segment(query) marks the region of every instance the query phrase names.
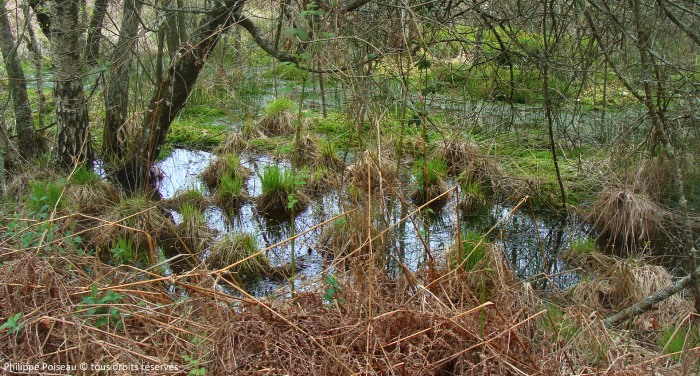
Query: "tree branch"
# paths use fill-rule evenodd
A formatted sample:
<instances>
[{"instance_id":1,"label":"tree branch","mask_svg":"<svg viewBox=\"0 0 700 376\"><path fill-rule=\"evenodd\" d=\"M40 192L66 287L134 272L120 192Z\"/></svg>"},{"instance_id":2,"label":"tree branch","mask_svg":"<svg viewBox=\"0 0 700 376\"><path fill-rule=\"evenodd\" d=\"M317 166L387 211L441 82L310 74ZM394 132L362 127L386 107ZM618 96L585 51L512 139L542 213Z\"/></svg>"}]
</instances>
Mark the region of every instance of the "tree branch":
<instances>
[{"instance_id":1,"label":"tree branch","mask_svg":"<svg viewBox=\"0 0 700 376\"><path fill-rule=\"evenodd\" d=\"M690 274L678 281L672 285L646 297L637 303L603 320L604 324L610 326L614 326L619 324L648 311L655 305L665 300L687 288L691 287L693 281L692 274ZM700 273L700 268L698 268L695 273Z\"/></svg>"}]
</instances>

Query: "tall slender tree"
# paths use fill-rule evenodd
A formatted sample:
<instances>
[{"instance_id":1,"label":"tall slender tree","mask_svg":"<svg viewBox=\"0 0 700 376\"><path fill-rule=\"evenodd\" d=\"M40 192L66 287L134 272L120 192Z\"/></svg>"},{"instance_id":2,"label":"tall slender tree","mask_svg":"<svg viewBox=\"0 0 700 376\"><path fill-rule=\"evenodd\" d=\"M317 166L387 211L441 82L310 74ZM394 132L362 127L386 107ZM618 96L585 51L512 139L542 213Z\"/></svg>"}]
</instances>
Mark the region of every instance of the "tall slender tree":
<instances>
[{"instance_id":1,"label":"tall slender tree","mask_svg":"<svg viewBox=\"0 0 700 376\"><path fill-rule=\"evenodd\" d=\"M18 138L18 149L22 157L26 158L30 158L36 155L42 148L39 139L35 130L28 97L25 77L17 51L17 48L5 7L4 1L0 1L0 47L4 59L9 81L9 87L12 98L15 117L15 121Z\"/></svg>"}]
</instances>

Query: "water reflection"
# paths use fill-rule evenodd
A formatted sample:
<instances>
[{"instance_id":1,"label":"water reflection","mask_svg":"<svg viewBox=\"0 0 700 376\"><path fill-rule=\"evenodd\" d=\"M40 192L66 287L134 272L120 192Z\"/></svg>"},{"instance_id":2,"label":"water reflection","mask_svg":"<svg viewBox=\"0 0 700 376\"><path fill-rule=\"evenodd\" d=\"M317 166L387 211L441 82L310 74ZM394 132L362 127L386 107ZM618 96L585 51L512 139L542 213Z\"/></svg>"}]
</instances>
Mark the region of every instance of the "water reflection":
<instances>
[{"instance_id":1,"label":"water reflection","mask_svg":"<svg viewBox=\"0 0 700 376\"><path fill-rule=\"evenodd\" d=\"M425 216L416 216L393 227L374 245L391 253L386 262L390 276L397 277L401 269L397 264L396 259L414 272L426 264L430 254L438 262L445 262L445 251L454 241L458 222L463 235L472 232L482 235L492 229L487 240L499 245L514 271L521 279L534 279L533 286L537 288L564 288L577 280L575 273L565 272L565 266L558 258L558 254L567 248L572 240L586 236L588 228L573 220L565 222L556 214L539 212L535 219L526 208L512 212L512 206L496 205L480 211L467 213L457 208L453 200L448 200L446 205ZM289 216L274 218L259 213L251 201L228 213L214 206L209 207L203 212L210 227L217 230L220 236L232 231L256 234L260 247L269 247L292 236L292 224L297 234L342 212L338 192L333 192L314 200L291 221ZM178 149L157 165L165 177L157 185L163 198L170 198L178 191L203 184L198 176L215 157L211 153ZM324 255L315 249L322 229L317 229L301 236L295 242L295 254L298 267L298 281L318 277L324 268ZM389 197L384 212L378 211L373 224L378 228L386 228L398 222L416 208ZM245 155L241 158L244 165L254 171L246 185L251 197L260 194L260 181L256 172L271 164L290 165L261 155ZM291 243L286 243L271 249L269 256L274 266L282 266L290 263ZM286 286L287 281L264 279L252 286L253 292L259 295L267 295L279 287ZM174 212L176 221L181 218ZM551 278L539 278L545 274Z\"/></svg>"}]
</instances>

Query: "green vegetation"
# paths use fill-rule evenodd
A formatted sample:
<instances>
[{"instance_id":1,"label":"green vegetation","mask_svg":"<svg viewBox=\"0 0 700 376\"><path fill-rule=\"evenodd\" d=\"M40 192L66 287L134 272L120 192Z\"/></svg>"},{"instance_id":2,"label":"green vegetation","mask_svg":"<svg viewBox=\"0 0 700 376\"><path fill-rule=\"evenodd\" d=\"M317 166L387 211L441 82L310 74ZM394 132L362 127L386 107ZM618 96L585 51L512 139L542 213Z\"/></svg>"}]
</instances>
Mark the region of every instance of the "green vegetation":
<instances>
[{"instance_id":1,"label":"green vegetation","mask_svg":"<svg viewBox=\"0 0 700 376\"><path fill-rule=\"evenodd\" d=\"M488 255L492 250L491 245L485 240L481 234L470 231L463 235L461 243L462 254L461 258L462 262L462 267L465 271L470 272L475 270L488 268L488 265L483 265L483 260L488 260ZM459 266L460 255L456 254L457 246L454 247L455 252L451 256L450 263L453 270Z\"/></svg>"},{"instance_id":2,"label":"green vegetation","mask_svg":"<svg viewBox=\"0 0 700 376\"><path fill-rule=\"evenodd\" d=\"M233 208L241 205L246 196L245 194L243 180L238 176L224 175L221 179L219 184L215 190L215 198L218 204L226 208Z\"/></svg>"},{"instance_id":3,"label":"green vegetation","mask_svg":"<svg viewBox=\"0 0 700 376\"><path fill-rule=\"evenodd\" d=\"M445 160L438 158L434 158L424 163L424 160L419 160L414 164L412 174L412 184L411 199L418 204L422 204L434 198L443 193L447 190L447 186L445 182L447 175L447 164ZM441 204L447 200L448 196L444 196L434 203Z\"/></svg>"},{"instance_id":4,"label":"green vegetation","mask_svg":"<svg viewBox=\"0 0 700 376\"><path fill-rule=\"evenodd\" d=\"M270 271L271 269L269 259L263 254L259 253L259 249L256 236L252 234L234 232L227 235L220 240L213 244L206 259L207 263L210 268L217 269L228 267L234 264L241 263L230 269L230 272L235 273L235 278L242 281L257 277Z\"/></svg>"},{"instance_id":5,"label":"green vegetation","mask_svg":"<svg viewBox=\"0 0 700 376\"><path fill-rule=\"evenodd\" d=\"M290 195L295 194L295 209L299 209L307 204L308 200L305 196L299 193L295 193L296 188L304 184L305 177L300 174L294 175L291 170L285 169L277 165L270 165L263 169L262 173L257 174L260 178L262 194L256 198L256 202L260 210L264 212L275 212L291 210L289 206L288 207Z\"/></svg>"},{"instance_id":6,"label":"green vegetation","mask_svg":"<svg viewBox=\"0 0 700 376\"><path fill-rule=\"evenodd\" d=\"M23 314L21 311L13 316L9 317L6 322L0 325L0 330L6 330L10 334L19 334L25 323L20 322Z\"/></svg>"},{"instance_id":7,"label":"green vegetation","mask_svg":"<svg viewBox=\"0 0 700 376\"><path fill-rule=\"evenodd\" d=\"M78 310L83 316L87 317L86 321L90 324L98 328L111 325L118 329L122 327L122 315L118 309L110 306L112 304L119 304L123 297L122 295L113 291L107 291L104 295L99 295L97 285L93 283L90 295L82 297L82 304L78 306Z\"/></svg>"},{"instance_id":8,"label":"green vegetation","mask_svg":"<svg viewBox=\"0 0 700 376\"><path fill-rule=\"evenodd\" d=\"M118 265L125 264L129 264L135 262L138 256L134 249L131 239L125 237L119 236L117 240L110 250L111 255L117 266Z\"/></svg>"},{"instance_id":9,"label":"green vegetation","mask_svg":"<svg viewBox=\"0 0 700 376\"><path fill-rule=\"evenodd\" d=\"M30 210L34 212L44 212L53 210L56 207L60 208L64 203L59 203L66 183L53 181L29 181L29 200L27 203Z\"/></svg>"},{"instance_id":10,"label":"green vegetation","mask_svg":"<svg viewBox=\"0 0 700 376\"><path fill-rule=\"evenodd\" d=\"M673 354L673 359L678 360L682 357L688 355L683 353L685 351L700 346L700 327L697 325L689 325L691 326L672 327L668 327L664 329L657 343L657 344L662 350L662 354Z\"/></svg>"}]
</instances>

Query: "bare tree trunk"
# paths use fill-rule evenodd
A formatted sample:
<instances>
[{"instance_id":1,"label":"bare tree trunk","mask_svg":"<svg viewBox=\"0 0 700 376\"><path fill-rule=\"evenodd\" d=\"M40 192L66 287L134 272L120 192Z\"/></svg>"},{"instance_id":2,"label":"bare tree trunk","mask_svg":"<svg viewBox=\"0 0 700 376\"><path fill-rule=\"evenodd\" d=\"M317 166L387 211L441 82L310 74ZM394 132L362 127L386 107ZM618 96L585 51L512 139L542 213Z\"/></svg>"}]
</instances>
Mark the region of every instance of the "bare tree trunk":
<instances>
[{"instance_id":1,"label":"bare tree trunk","mask_svg":"<svg viewBox=\"0 0 700 376\"><path fill-rule=\"evenodd\" d=\"M202 69L219 39L220 35L231 27L240 15L244 0L227 0L211 9L203 18L198 28L191 36L189 42L182 45L174 56L172 61L146 112L142 129L142 136L135 140L135 145L129 148L129 154L124 164L117 173L117 179L127 188L133 190L145 188L149 183L149 174L152 161L156 159L172 122L184 106Z\"/></svg>"},{"instance_id":2,"label":"bare tree trunk","mask_svg":"<svg viewBox=\"0 0 700 376\"><path fill-rule=\"evenodd\" d=\"M54 97L58 134L56 153L59 166L69 168L75 164L85 162L90 168L92 165L92 147L90 139L88 111L86 99L81 78L80 39L81 31L78 18L79 12L79 0L55 0L49 2L51 18L51 41L52 59L54 70Z\"/></svg>"},{"instance_id":3,"label":"bare tree trunk","mask_svg":"<svg viewBox=\"0 0 700 376\"><path fill-rule=\"evenodd\" d=\"M551 93L549 85L549 67L550 47L548 42L549 36L547 26L547 19L552 11L548 3L549 0L544 0L543 5L544 9L541 27L543 39L543 58L541 62L541 72L543 88L544 104L544 108L545 116L547 120L549 143L558 184L559 185L562 208L566 211L566 195L560 171L554 134L554 123L552 115L552 102Z\"/></svg>"},{"instance_id":4,"label":"bare tree trunk","mask_svg":"<svg viewBox=\"0 0 700 376\"><path fill-rule=\"evenodd\" d=\"M9 83L10 92L13 100L16 128L18 136L18 146L21 156L25 158L30 158L36 155L41 149L38 137L35 131L27 91L25 76L17 52L17 46L13 35L11 29L8 17L4 4L0 4L0 47L5 62Z\"/></svg>"},{"instance_id":5,"label":"bare tree trunk","mask_svg":"<svg viewBox=\"0 0 700 376\"><path fill-rule=\"evenodd\" d=\"M164 6L166 7L166 14L165 29L166 43L170 57L172 58L178 51L179 46L181 45L180 34L178 30L178 25L177 4L176 0L169 0L164 2Z\"/></svg>"},{"instance_id":6,"label":"bare tree trunk","mask_svg":"<svg viewBox=\"0 0 700 376\"><path fill-rule=\"evenodd\" d=\"M123 15L119 38L113 54L110 73L108 78L105 95L105 109L106 113L103 134L103 147L106 159L116 158L121 159L124 155L125 140L119 138L119 133L127 120L129 99L129 88L132 62L134 54L133 49L137 41L138 23L142 2L134 0L124 0L123 7Z\"/></svg>"},{"instance_id":7,"label":"bare tree trunk","mask_svg":"<svg viewBox=\"0 0 700 376\"><path fill-rule=\"evenodd\" d=\"M96 0L94 4L93 11L89 23L88 32L85 55L85 60L88 65L92 66L97 64L99 57L100 43L102 26L108 5L108 0Z\"/></svg>"},{"instance_id":8,"label":"bare tree trunk","mask_svg":"<svg viewBox=\"0 0 700 376\"><path fill-rule=\"evenodd\" d=\"M673 185L675 193L678 198L678 203L682 218L684 247L687 251L689 261L687 267L691 278L695 309L700 314L700 276L698 272L698 252L695 246L688 211L688 203L685 192L685 180L677 159L677 151L668 135L663 117L663 110L654 101L651 80L654 61L648 50L650 41L650 32L641 12L640 0L634 0L633 7L637 38L636 45L639 53L642 72L642 84L644 92L643 102L651 119L655 136L659 142L663 153L669 160L674 178Z\"/></svg>"},{"instance_id":9,"label":"bare tree trunk","mask_svg":"<svg viewBox=\"0 0 700 376\"><path fill-rule=\"evenodd\" d=\"M24 18L27 20L27 33L29 41L28 44L32 53L35 70L35 83L38 96L38 102L37 117L39 130L44 128L44 123L45 103L46 99L44 94L43 75L43 56L32 25L29 21L30 19L30 8L28 4L24 3L22 6ZM44 149L42 141L42 151Z\"/></svg>"}]
</instances>

